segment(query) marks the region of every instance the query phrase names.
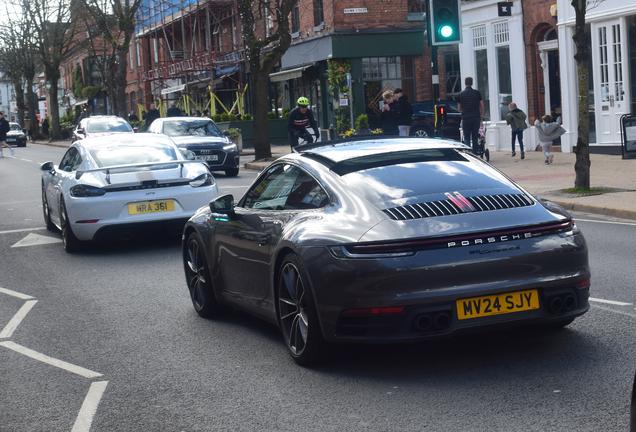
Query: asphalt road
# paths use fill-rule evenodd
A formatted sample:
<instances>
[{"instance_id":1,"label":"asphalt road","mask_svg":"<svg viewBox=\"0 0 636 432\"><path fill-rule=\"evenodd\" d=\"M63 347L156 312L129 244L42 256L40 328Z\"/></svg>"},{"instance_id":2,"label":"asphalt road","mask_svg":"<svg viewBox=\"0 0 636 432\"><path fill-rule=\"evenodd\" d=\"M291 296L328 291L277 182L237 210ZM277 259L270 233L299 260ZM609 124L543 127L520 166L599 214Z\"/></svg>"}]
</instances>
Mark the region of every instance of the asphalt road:
<instances>
[{"instance_id":1,"label":"asphalt road","mask_svg":"<svg viewBox=\"0 0 636 432\"><path fill-rule=\"evenodd\" d=\"M178 239L155 238L67 255L63 250L60 233L43 230L39 164L51 160L58 163L65 150L32 145L16 151L16 158L0 159L0 398L0 431L391 431L623 431L627 428L631 387L636 369L634 266L636 223L575 214L589 244L592 270L592 309L561 332L513 331L444 340L415 345L345 347L334 361L316 368L299 368L290 358L276 328L237 311L217 320L202 320L193 310L185 284ZM237 179L217 175L220 190L239 197L256 174L243 170Z\"/></svg>"}]
</instances>

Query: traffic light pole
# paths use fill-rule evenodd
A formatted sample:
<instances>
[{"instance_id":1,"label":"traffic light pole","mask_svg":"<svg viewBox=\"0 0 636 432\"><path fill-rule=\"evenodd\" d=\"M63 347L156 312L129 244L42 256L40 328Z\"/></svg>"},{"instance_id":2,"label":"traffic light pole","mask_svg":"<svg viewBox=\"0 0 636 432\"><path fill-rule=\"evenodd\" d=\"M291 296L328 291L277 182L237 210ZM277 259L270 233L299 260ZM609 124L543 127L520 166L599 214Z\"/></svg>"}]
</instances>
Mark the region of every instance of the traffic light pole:
<instances>
[{"instance_id":1,"label":"traffic light pole","mask_svg":"<svg viewBox=\"0 0 636 432\"><path fill-rule=\"evenodd\" d=\"M434 133L435 137L440 136L438 137L443 138L443 129L441 126L441 119L439 119L437 114L438 112L437 106L440 101L439 77L438 66L437 45L431 45L431 54L432 78L433 96L435 107L435 129Z\"/></svg>"}]
</instances>

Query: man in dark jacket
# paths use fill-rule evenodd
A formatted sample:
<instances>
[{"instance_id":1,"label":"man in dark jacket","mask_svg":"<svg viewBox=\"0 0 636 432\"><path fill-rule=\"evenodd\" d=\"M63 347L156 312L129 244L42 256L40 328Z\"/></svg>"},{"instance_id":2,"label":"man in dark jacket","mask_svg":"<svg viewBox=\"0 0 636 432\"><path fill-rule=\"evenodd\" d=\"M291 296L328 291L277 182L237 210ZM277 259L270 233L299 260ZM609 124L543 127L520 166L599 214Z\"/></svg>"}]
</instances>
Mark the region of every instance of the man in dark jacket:
<instances>
[{"instance_id":1,"label":"man in dark jacket","mask_svg":"<svg viewBox=\"0 0 636 432\"><path fill-rule=\"evenodd\" d=\"M156 109L154 104L150 104L150 109L146 115L146 128L148 128L152 123L155 119L160 118L160 114L158 110Z\"/></svg>"},{"instance_id":2,"label":"man in dark jacket","mask_svg":"<svg viewBox=\"0 0 636 432\"><path fill-rule=\"evenodd\" d=\"M479 153L479 129L483 116L484 106L481 94L476 90L472 88L473 82L473 77L465 77L465 89L459 94L458 103L458 108L462 116L462 128L464 136L464 144L470 146L472 136L472 147L474 155Z\"/></svg>"},{"instance_id":3,"label":"man in dark jacket","mask_svg":"<svg viewBox=\"0 0 636 432\"><path fill-rule=\"evenodd\" d=\"M385 101L381 111L380 118L383 125L383 135L392 135L396 136L399 135L398 123L400 116L400 105L396 99L394 92L389 90L383 93L383 97Z\"/></svg>"},{"instance_id":4,"label":"man in dark jacket","mask_svg":"<svg viewBox=\"0 0 636 432\"><path fill-rule=\"evenodd\" d=\"M180 109L176 107L176 105L175 101L171 101L170 104L170 109L169 107L166 113L167 118L168 117L176 117L181 116L181 111Z\"/></svg>"},{"instance_id":5,"label":"man in dark jacket","mask_svg":"<svg viewBox=\"0 0 636 432\"><path fill-rule=\"evenodd\" d=\"M409 136L410 132L410 128L412 123L412 118L413 112L412 107L406 95L403 95L403 91L400 87L394 92L400 107L400 116L398 122L399 136Z\"/></svg>"},{"instance_id":6,"label":"man in dark jacket","mask_svg":"<svg viewBox=\"0 0 636 432\"><path fill-rule=\"evenodd\" d=\"M132 121L136 122L140 120L139 119L134 110L132 110L128 117L128 121Z\"/></svg>"},{"instance_id":7,"label":"man in dark jacket","mask_svg":"<svg viewBox=\"0 0 636 432\"><path fill-rule=\"evenodd\" d=\"M317 122L314 119L312 111L308 108L309 100L305 97L300 97L297 102L298 106L291 111L289 115L287 127L289 134L289 141L292 149L298 145L298 140L301 136L307 143L312 143L313 141L311 134L306 129L308 125L313 129L316 141L320 138Z\"/></svg>"}]
</instances>

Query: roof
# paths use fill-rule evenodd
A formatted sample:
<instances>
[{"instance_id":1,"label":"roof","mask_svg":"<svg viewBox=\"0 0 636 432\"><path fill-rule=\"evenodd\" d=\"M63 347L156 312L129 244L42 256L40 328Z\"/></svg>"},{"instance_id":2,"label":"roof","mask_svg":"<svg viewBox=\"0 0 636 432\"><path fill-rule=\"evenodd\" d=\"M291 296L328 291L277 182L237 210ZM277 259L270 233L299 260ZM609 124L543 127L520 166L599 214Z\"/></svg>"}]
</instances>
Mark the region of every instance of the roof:
<instances>
[{"instance_id":1,"label":"roof","mask_svg":"<svg viewBox=\"0 0 636 432\"><path fill-rule=\"evenodd\" d=\"M174 141L166 135L147 133L136 133L123 134L108 135L91 138L87 138L76 142L75 144L88 148L96 147L101 145L110 144L132 145L147 144L154 144L175 145Z\"/></svg>"}]
</instances>

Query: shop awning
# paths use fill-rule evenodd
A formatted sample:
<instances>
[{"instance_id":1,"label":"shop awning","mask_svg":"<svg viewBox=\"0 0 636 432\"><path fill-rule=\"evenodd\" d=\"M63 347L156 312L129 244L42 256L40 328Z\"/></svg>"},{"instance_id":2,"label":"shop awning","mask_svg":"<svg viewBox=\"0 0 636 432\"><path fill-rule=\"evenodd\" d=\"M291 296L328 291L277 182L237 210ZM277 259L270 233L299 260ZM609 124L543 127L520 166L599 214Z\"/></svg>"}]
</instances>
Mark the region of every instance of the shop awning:
<instances>
[{"instance_id":1,"label":"shop awning","mask_svg":"<svg viewBox=\"0 0 636 432\"><path fill-rule=\"evenodd\" d=\"M314 65L307 65L300 67L296 68L282 71L273 73L269 75L271 82L277 82L302 77L302 72L308 68Z\"/></svg>"},{"instance_id":2,"label":"shop awning","mask_svg":"<svg viewBox=\"0 0 636 432\"><path fill-rule=\"evenodd\" d=\"M184 91L186 87L186 84L182 84L180 85L166 88L161 90L161 94L168 94L181 91Z\"/></svg>"},{"instance_id":3,"label":"shop awning","mask_svg":"<svg viewBox=\"0 0 636 432\"><path fill-rule=\"evenodd\" d=\"M87 99L79 100L73 105L75 106L80 106L85 104L89 101L88 97Z\"/></svg>"}]
</instances>

